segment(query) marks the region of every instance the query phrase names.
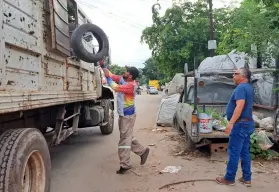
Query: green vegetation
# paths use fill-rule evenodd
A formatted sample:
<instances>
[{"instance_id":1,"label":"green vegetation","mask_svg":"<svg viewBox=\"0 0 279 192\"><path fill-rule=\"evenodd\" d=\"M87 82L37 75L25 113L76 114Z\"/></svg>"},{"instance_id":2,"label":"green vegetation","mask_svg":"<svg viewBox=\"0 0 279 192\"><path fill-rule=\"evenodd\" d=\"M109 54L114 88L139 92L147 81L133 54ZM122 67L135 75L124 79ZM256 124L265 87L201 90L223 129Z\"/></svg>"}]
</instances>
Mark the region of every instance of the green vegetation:
<instances>
[{"instance_id":1,"label":"green vegetation","mask_svg":"<svg viewBox=\"0 0 279 192\"><path fill-rule=\"evenodd\" d=\"M116 65L118 64L114 64L109 66L109 70L114 74L119 75L123 75L126 70L126 68L122 66Z\"/></svg>"},{"instance_id":2,"label":"green vegetation","mask_svg":"<svg viewBox=\"0 0 279 192\"><path fill-rule=\"evenodd\" d=\"M262 150L259 145L259 138L257 134L258 133L253 133L250 137L250 144L251 142L250 149L250 154L252 159L261 158L263 158L267 160L271 160L279 157L278 153L274 152L274 151L269 149L267 150Z\"/></svg>"},{"instance_id":3,"label":"green vegetation","mask_svg":"<svg viewBox=\"0 0 279 192\"><path fill-rule=\"evenodd\" d=\"M200 63L204 58L209 57L209 51L207 48L207 42L210 36L208 0L198 0L194 3L188 2L183 2L179 5L174 5L166 11L163 16L159 16L158 10L153 11L153 24L142 31L141 41L146 43L152 51L152 58L148 59L156 66L158 71L154 71L152 75L160 74L160 79L169 79L173 77L175 73L183 72L184 64L187 62L189 66L189 70L193 70L194 57L195 55ZM272 57L278 59L279 47L279 0L244 0L239 7L230 6L230 7L213 9L214 16L215 40L217 41L218 47L215 54L228 54L231 50L243 51L258 58L258 65L269 65Z\"/></svg>"}]
</instances>

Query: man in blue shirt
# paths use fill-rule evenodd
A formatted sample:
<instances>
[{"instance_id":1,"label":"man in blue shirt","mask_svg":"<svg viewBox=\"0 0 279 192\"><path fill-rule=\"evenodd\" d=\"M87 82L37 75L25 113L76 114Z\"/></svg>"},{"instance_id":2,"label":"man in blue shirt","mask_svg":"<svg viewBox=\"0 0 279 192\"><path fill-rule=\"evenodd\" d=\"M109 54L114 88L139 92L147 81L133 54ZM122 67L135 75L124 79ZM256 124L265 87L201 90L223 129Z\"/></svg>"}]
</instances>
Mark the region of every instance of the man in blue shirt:
<instances>
[{"instance_id":1,"label":"man in blue shirt","mask_svg":"<svg viewBox=\"0 0 279 192\"><path fill-rule=\"evenodd\" d=\"M226 113L229 123L225 131L226 133L230 135L228 147L229 159L227 167L226 175L223 177L217 177L216 180L219 184L228 185L235 185L235 178L238 167L238 162L241 158L241 165L243 174L241 178L238 179L238 181L248 187L252 186L251 185L251 170L250 145L250 136L254 131L254 124L252 112L253 109L254 91L252 87L249 83L251 76L251 72L246 68L241 68L236 71L233 76L233 80L237 86L232 94L229 102L227 106Z\"/></svg>"}]
</instances>

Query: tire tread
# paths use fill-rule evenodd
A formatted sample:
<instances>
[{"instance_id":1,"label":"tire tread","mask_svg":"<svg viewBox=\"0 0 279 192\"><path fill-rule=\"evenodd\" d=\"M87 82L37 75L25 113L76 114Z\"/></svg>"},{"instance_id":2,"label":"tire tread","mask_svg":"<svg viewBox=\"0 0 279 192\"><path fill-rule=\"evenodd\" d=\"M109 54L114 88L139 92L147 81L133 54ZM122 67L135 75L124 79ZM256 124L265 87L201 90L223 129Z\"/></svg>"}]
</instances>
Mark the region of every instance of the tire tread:
<instances>
[{"instance_id":1,"label":"tire tread","mask_svg":"<svg viewBox=\"0 0 279 192\"><path fill-rule=\"evenodd\" d=\"M10 156L14 145L17 140L17 139L24 130L25 129L18 129L14 130L9 130L4 133L0 138L0 156L3 158L0 158L0 191L5 191L5 180L7 172L7 168Z\"/></svg>"}]
</instances>

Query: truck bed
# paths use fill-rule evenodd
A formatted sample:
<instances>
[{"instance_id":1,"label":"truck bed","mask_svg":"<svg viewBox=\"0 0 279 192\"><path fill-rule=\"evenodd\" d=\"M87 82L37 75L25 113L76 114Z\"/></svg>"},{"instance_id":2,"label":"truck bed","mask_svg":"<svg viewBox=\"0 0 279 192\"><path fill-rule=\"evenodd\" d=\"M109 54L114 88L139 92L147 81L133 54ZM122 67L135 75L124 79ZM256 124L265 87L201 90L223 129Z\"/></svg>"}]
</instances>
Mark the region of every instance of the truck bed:
<instances>
[{"instance_id":1,"label":"truck bed","mask_svg":"<svg viewBox=\"0 0 279 192\"><path fill-rule=\"evenodd\" d=\"M207 134L201 133L199 134L200 138L206 138L210 139L219 138L229 138L229 135L225 134L225 132L213 130L213 132L211 133L205 133ZM273 138L274 136L272 132L266 132L266 133L269 138ZM257 128L256 127L255 132L259 132L260 130L264 130L264 128Z\"/></svg>"},{"instance_id":2,"label":"truck bed","mask_svg":"<svg viewBox=\"0 0 279 192\"><path fill-rule=\"evenodd\" d=\"M225 134L224 132L213 130L213 132L209 133L199 133L199 136L202 138L207 138L211 139L216 138L229 138L229 135Z\"/></svg>"},{"instance_id":3,"label":"truck bed","mask_svg":"<svg viewBox=\"0 0 279 192\"><path fill-rule=\"evenodd\" d=\"M62 33L68 27L67 23L59 23L57 18L63 18L67 20L65 16L65 10L62 10L62 4L66 2L63 6L67 6L67 1L63 0L59 1L53 0L53 8L48 8L49 2L41 0L36 1L32 0L4 0L0 2L0 21L3 23L0 29L0 76L0 114L17 111L26 110L68 103L93 99L100 95L100 90L97 94L97 87L101 85L98 71L92 63L79 62L72 60L69 54L70 36L66 33ZM62 31L60 35L57 31Z\"/></svg>"}]
</instances>

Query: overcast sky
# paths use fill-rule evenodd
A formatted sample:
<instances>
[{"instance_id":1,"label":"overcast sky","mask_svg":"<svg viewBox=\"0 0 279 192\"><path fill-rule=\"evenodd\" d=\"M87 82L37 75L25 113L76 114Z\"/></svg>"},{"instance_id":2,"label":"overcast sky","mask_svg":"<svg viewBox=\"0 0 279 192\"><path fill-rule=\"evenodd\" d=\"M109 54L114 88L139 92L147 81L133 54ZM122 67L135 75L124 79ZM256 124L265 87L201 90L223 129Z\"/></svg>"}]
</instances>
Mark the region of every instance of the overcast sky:
<instances>
[{"instance_id":1,"label":"overcast sky","mask_svg":"<svg viewBox=\"0 0 279 192\"><path fill-rule=\"evenodd\" d=\"M152 16L151 7L157 0L76 0L81 7L94 24L95 24L102 28L109 37L113 64L118 64L122 66L129 65L131 66L142 67L145 60L151 56L151 52L146 44L141 44L140 41L141 33L144 28L152 24ZM158 0L162 8L160 13L163 14L167 8L171 7L172 0ZM221 0L213 0L214 7L221 7L225 5ZM231 0L222 0L226 3Z\"/></svg>"}]
</instances>

